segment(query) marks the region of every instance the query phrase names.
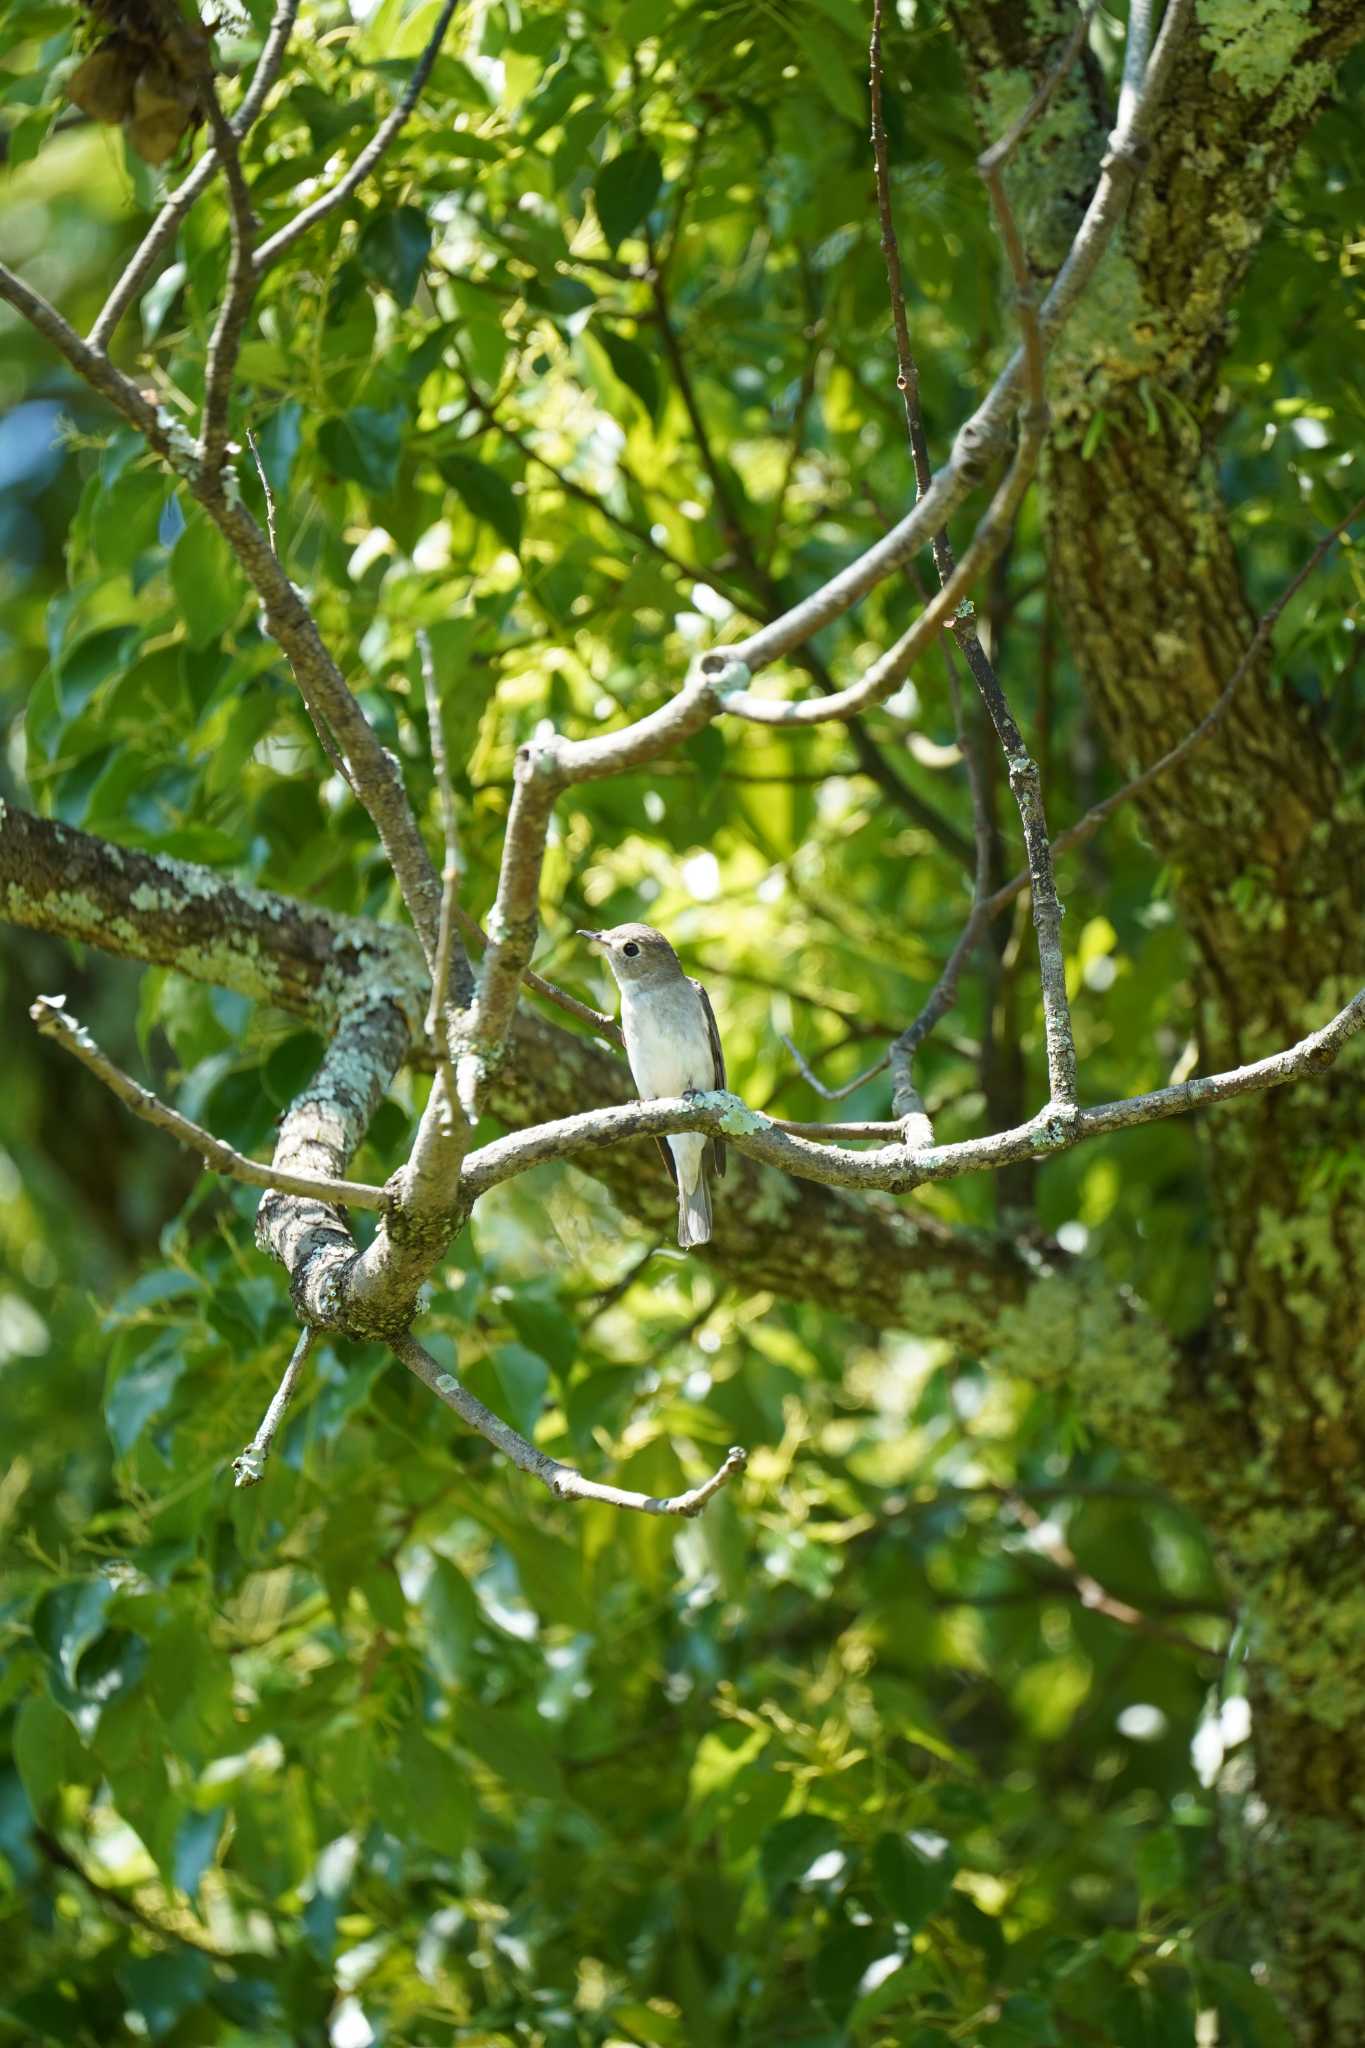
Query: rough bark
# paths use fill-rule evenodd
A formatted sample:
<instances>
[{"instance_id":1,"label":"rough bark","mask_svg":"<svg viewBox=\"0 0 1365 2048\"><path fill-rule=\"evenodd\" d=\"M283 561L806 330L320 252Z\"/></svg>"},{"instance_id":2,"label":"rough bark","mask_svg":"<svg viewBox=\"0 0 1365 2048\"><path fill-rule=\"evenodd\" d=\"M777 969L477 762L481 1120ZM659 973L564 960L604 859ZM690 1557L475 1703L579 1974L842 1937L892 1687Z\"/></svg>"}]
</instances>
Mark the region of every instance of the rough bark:
<instances>
[{"instance_id":1,"label":"rough bark","mask_svg":"<svg viewBox=\"0 0 1365 2048\"><path fill-rule=\"evenodd\" d=\"M1359 1079L1346 1073L1205 1125L1220 1286L1217 1319L1198 1355L1167 1376L1165 1413L1109 1420L1204 1517L1252 1622L1259 1817L1242 1842L1286 2006L1302 2040L1327 2048L1365 2035L1365 1932L1357 1892L1365 1845L1357 1733L1365 1710L1365 1606L1359 1549L1365 1526L1365 1360L1359 1305L1365 1294L1365 1211L1360 1188L1323 1170L1360 1129ZM1215 407L1229 313L1292 155L1330 89L1334 64L1365 31L1361 0L1229 6L1203 0L1127 224L1049 372L1055 424L1045 467L1050 574L1072 652L1114 758L1125 772L1145 767L1210 707L1253 630L1216 468ZM1319 1022L1358 972L1365 847L1359 808L1308 709L1274 684L1263 662L1197 760L1154 785L1142 800L1146 828L1170 868L1194 955L1203 1059L1245 1060ZM1045 272L1077 202L1056 164L1088 149L1093 167L1104 125L1092 74L1071 81L1016 173L1034 261ZM985 126L1047 66L1060 24L996 2L952 9Z\"/></svg>"}]
</instances>

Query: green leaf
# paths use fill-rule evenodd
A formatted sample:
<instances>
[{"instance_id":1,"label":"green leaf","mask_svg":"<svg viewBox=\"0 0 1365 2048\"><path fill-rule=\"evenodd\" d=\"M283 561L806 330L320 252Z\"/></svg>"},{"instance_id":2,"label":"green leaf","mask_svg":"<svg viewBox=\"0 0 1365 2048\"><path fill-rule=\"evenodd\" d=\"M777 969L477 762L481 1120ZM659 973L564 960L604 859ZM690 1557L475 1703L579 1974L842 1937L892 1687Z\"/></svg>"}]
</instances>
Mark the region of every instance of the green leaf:
<instances>
[{"instance_id":1,"label":"green leaf","mask_svg":"<svg viewBox=\"0 0 1365 2048\"><path fill-rule=\"evenodd\" d=\"M914 1933L946 1902L951 1890L956 1864L949 1849L934 1857L926 1853L908 1838L885 1832L878 1837L873 1854L873 1867L879 1892L892 1916Z\"/></svg>"},{"instance_id":2,"label":"green leaf","mask_svg":"<svg viewBox=\"0 0 1365 2048\"><path fill-rule=\"evenodd\" d=\"M1179 1889L1183 1878L1184 1862L1180 1837L1173 1827L1162 1827L1145 1836L1138 1845L1135 1858L1136 1871L1145 1909L1150 1909Z\"/></svg>"},{"instance_id":3,"label":"green leaf","mask_svg":"<svg viewBox=\"0 0 1365 2048\"><path fill-rule=\"evenodd\" d=\"M563 1789L558 1763L541 1733L520 1713L464 1698L460 1701L455 1722L456 1743L472 1752L492 1771L510 1785L533 1796L558 1799Z\"/></svg>"},{"instance_id":4,"label":"green leaf","mask_svg":"<svg viewBox=\"0 0 1365 2048\"><path fill-rule=\"evenodd\" d=\"M46 1594L36 1608L33 1621L33 1635L73 1691L78 1688L78 1668L82 1657L105 1631L107 1609L115 1593L112 1584L105 1578L88 1578L66 1582Z\"/></svg>"},{"instance_id":5,"label":"green leaf","mask_svg":"<svg viewBox=\"0 0 1365 2048\"><path fill-rule=\"evenodd\" d=\"M73 720L104 684L124 671L137 640L136 632L126 627L110 627L83 636L64 653L57 665L58 698L63 718Z\"/></svg>"},{"instance_id":6,"label":"green leaf","mask_svg":"<svg viewBox=\"0 0 1365 2048\"><path fill-rule=\"evenodd\" d=\"M243 593L241 574L225 540L198 510L191 512L184 529L171 554L171 582L191 647L201 650L216 642L241 609Z\"/></svg>"},{"instance_id":7,"label":"green leaf","mask_svg":"<svg viewBox=\"0 0 1365 2048\"><path fill-rule=\"evenodd\" d=\"M356 405L342 417L325 420L318 432L318 450L322 458L337 474L358 483L379 496L391 490L395 482L409 416L406 407L399 406L385 410Z\"/></svg>"},{"instance_id":8,"label":"green leaf","mask_svg":"<svg viewBox=\"0 0 1365 2048\"><path fill-rule=\"evenodd\" d=\"M639 146L621 153L602 166L595 181L594 196L598 219L605 238L614 249L643 222L658 196L662 185L662 169L657 153L647 146Z\"/></svg>"},{"instance_id":9,"label":"green leaf","mask_svg":"<svg viewBox=\"0 0 1365 2048\"><path fill-rule=\"evenodd\" d=\"M514 1293L508 1299L505 1310L508 1319L523 1342L562 1375L571 1367L577 1354L578 1332L575 1323L556 1303L528 1293Z\"/></svg>"},{"instance_id":10,"label":"green leaf","mask_svg":"<svg viewBox=\"0 0 1365 2048\"><path fill-rule=\"evenodd\" d=\"M464 1371L463 1378L470 1391L507 1420L524 1436L532 1435L542 1410L549 1379L549 1370L544 1360L518 1343L498 1346L490 1355L475 1360Z\"/></svg>"},{"instance_id":11,"label":"green leaf","mask_svg":"<svg viewBox=\"0 0 1365 2048\"><path fill-rule=\"evenodd\" d=\"M58 1791L68 1783L81 1782L89 1775L89 1762L83 1745L66 1713L44 1691L34 1693L20 1703L13 1727L12 1744L14 1762L34 1817L42 1821Z\"/></svg>"},{"instance_id":12,"label":"green leaf","mask_svg":"<svg viewBox=\"0 0 1365 2048\"><path fill-rule=\"evenodd\" d=\"M774 1908L788 1887L801 1883L824 1858L841 1850L840 1831L833 1821L822 1815L808 1813L792 1816L780 1822L765 1836L760 1854L760 1863L765 1887Z\"/></svg>"},{"instance_id":13,"label":"green leaf","mask_svg":"<svg viewBox=\"0 0 1365 2048\"><path fill-rule=\"evenodd\" d=\"M176 1330L158 1335L145 1351L124 1366L105 1394L105 1416L111 1439L120 1455L126 1454L137 1441L148 1421L167 1408L186 1365L182 1335Z\"/></svg>"},{"instance_id":14,"label":"green leaf","mask_svg":"<svg viewBox=\"0 0 1365 2048\"><path fill-rule=\"evenodd\" d=\"M407 205L372 216L363 228L357 247L357 259L366 275L385 288L404 308L412 303L431 247L432 237L426 215L414 206Z\"/></svg>"},{"instance_id":15,"label":"green leaf","mask_svg":"<svg viewBox=\"0 0 1365 2048\"><path fill-rule=\"evenodd\" d=\"M478 520L489 525L513 552L520 552L522 532L522 507L508 482L497 470L468 456L451 454L442 458L438 465L443 478L457 493L470 513Z\"/></svg>"},{"instance_id":16,"label":"green leaf","mask_svg":"<svg viewBox=\"0 0 1365 2048\"><path fill-rule=\"evenodd\" d=\"M475 1807L466 1774L450 1752L427 1739L419 1730L412 1726L404 1732L397 1756L397 1792L401 1817L415 1836L438 1854L456 1856L465 1848L473 1827Z\"/></svg>"},{"instance_id":17,"label":"green leaf","mask_svg":"<svg viewBox=\"0 0 1365 2048\"><path fill-rule=\"evenodd\" d=\"M210 1962L206 1956L192 1949L172 1948L163 1953L126 1961L118 1973L131 2011L137 2014L147 2035L155 2041L170 2033L184 2014L201 2002L211 1985Z\"/></svg>"},{"instance_id":18,"label":"green leaf","mask_svg":"<svg viewBox=\"0 0 1365 2048\"><path fill-rule=\"evenodd\" d=\"M614 374L640 401L648 416L653 419L657 413L660 394L658 375L654 359L638 342L611 328L595 324L592 331L608 357Z\"/></svg>"},{"instance_id":19,"label":"green leaf","mask_svg":"<svg viewBox=\"0 0 1365 2048\"><path fill-rule=\"evenodd\" d=\"M433 1667L447 1683L456 1684L467 1678L473 1659L474 1641L485 1625L473 1588L458 1567L444 1556L437 1555L419 1601L426 1625L428 1649Z\"/></svg>"},{"instance_id":20,"label":"green leaf","mask_svg":"<svg viewBox=\"0 0 1365 2048\"><path fill-rule=\"evenodd\" d=\"M864 127L868 118L867 94L850 47L828 26L797 13L792 29L806 63L804 69L835 111ZM865 57L861 64L861 73L866 75Z\"/></svg>"},{"instance_id":21,"label":"green leaf","mask_svg":"<svg viewBox=\"0 0 1365 2048\"><path fill-rule=\"evenodd\" d=\"M1274 1998L1240 1966L1201 1958L1197 1970L1198 1980L1216 2004L1221 2018L1236 2048L1292 2048L1291 2032Z\"/></svg>"}]
</instances>

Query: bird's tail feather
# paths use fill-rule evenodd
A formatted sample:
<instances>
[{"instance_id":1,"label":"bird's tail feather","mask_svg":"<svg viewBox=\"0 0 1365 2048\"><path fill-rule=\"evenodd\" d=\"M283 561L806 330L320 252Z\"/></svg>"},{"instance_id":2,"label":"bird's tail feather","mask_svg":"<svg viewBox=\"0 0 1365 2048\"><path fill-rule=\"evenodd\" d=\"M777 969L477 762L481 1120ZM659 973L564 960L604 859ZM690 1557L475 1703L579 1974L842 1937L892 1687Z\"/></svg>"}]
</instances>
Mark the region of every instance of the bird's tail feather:
<instances>
[{"instance_id":1,"label":"bird's tail feather","mask_svg":"<svg viewBox=\"0 0 1365 2048\"><path fill-rule=\"evenodd\" d=\"M695 1185L689 1190L685 1188L679 1176L679 1201L678 1240L680 1247L685 1250L710 1241L712 1231L712 1210L707 1175L704 1168L699 1172Z\"/></svg>"}]
</instances>

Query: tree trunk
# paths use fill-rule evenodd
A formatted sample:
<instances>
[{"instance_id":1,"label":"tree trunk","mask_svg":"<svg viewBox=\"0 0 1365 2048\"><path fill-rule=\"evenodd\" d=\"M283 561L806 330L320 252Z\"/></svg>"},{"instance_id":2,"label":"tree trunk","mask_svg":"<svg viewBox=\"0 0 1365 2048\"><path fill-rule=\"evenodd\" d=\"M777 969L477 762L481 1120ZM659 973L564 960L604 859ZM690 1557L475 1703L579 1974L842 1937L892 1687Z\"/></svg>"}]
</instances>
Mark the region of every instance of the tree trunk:
<instances>
[{"instance_id":1,"label":"tree trunk","mask_svg":"<svg viewBox=\"0 0 1365 2048\"><path fill-rule=\"evenodd\" d=\"M1359 1079L1347 1073L1205 1122L1218 1278L1216 1326L1171 1376L1160 1438L1135 1418L1128 1439L1204 1518L1251 1625L1257 1798L1244 1809L1244 1857L1286 2007L1302 2041L1326 2048L1365 2037L1365 1927L1358 1906L1365 1837L1360 1730L1365 1723L1365 1597L1359 1544L1365 1525L1365 1328L1365 1183L1332 1171L1360 1130ZM1360 0L1308 8L1284 0L1220 31L1199 7L1126 229L1049 370L1054 423L1045 471L1050 574L1074 660L1116 762L1126 774L1147 765L1199 721L1231 674L1253 628L1214 462L1215 407L1227 312L1244 278L1277 186L1329 86L1332 64L1365 29ZM1213 1067L1254 1058L1318 1024L1357 985L1365 848L1359 808L1310 712L1260 663L1209 740L1142 799L1146 829L1169 867L1193 953L1202 1058ZM995 4L952 9L985 128L1054 63L1063 24ZM1057 265L1058 151L1099 142L1094 75L1078 70L1026 145L1013 196L1041 273Z\"/></svg>"}]
</instances>

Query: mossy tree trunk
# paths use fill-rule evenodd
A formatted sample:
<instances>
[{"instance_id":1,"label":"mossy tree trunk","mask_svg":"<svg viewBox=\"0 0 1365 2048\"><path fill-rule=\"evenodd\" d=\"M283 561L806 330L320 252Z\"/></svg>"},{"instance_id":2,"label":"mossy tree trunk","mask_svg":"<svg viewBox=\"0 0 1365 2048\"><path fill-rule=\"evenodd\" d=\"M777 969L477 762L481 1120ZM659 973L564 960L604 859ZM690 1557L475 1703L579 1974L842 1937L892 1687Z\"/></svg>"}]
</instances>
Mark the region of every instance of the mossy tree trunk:
<instances>
[{"instance_id":1,"label":"mossy tree trunk","mask_svg":"<svg viewBox=\"0 0 1365 2048\"><path fill-rule=\"evenodd\" d=\"M1245 1806L1241 1862L1259 1909L1285 2006L1303 2042L1329 2048L1365 2039L1365 1809L1361 1739L1365 1721L1365 1328L1365 1189L1325 1169L1360 1132L1359 1080L1347 1073L1206 1121L1218 1285L1216 1322L1170 1384L1172 1406L1148 1452L1166 1480L1204 1516L1251 1626L1257 1796ZM1330 91L1335 63L1365 30L1360 0L1199 2L1158 138L1121 239L1051 368L1046 504L1051 579L1074 661L1119 769L1135 773L1188 731L1217 697L1253 630L1213 449L1228 316L1295 148ZM1145 827L1169 867L1193 954L1202 1058L1215 1067L1252 1059L1319 1023L1359 979L1365 841L1360 807L1312 714L1261 665L1245 682L1227 718L1183 770L1154 785L1144 801ZM1040 273L1056 266L1087 186L1076 163L1097 163L1109 121L1093 71L1079 68L1027 144L1014 195ZM996 132L1055 61L1072 9L957 0L951 11L985 130Z\"/></svg>"}]
</instances>

